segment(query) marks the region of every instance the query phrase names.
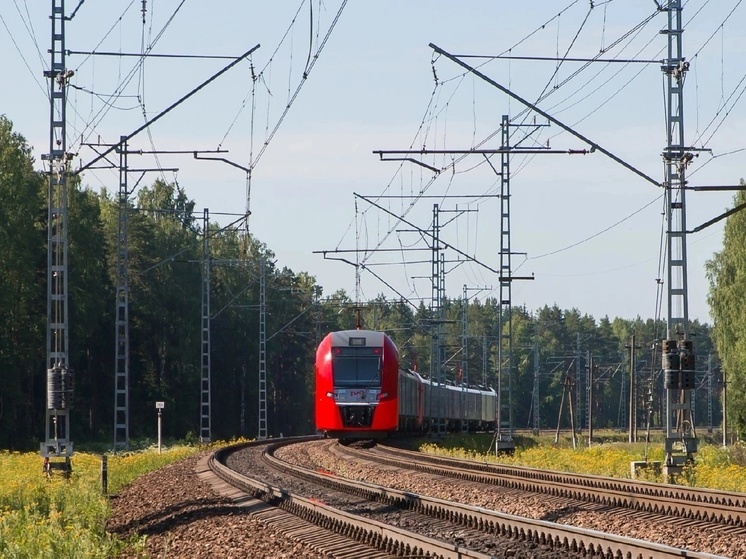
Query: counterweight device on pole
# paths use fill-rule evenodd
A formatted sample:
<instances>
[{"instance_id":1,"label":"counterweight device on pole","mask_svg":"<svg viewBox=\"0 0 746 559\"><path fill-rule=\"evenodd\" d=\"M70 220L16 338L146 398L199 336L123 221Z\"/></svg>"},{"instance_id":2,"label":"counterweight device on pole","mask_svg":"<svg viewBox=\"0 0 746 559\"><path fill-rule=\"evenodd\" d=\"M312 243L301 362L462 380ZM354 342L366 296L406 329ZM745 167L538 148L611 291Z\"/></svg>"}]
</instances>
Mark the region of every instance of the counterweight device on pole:
<instances>
[{"instance_id":1,"label":"counterweight device on pole","mask_svg":"<svg viewBox=\"0 0 746 559\"><path fill-rule=\"evenodd\" d=\"M666 427L664 475L668 480L680 474L685 464L692 461L697 450L697 443L692 406L692 391L695 387L695 356L692 341L688 339L689 318L688 313L687 259L686 242L686 208L685 199L686 189L685 170L694 155L684 142L683 88L689 64L682 55L682 0L670 0L666 8L668 25L665 32L668 42L667 59L661 68L665 75L667 98L667 145L664 152L667 232L667 291L668 297L667 338L662 345L662 353L666 395Z\"/></svg>"},{"instance_id":2,"label":"counterweight device on pole","mask_svg":"<svg viewBox=\"0 0 746 559\"><path fill-rule=\"evenodd\" d=\"M64 0L53 0L51 20L51 66L44 74L50 81L50 133L49 152L45 158L49 164L48 214L47 297L46 367L47 371L47 392L45 422L45 440L41 445L41 452L47 472L54 465L51 458L64 458L63 469L69 474L73 445L70 436L69 412L72 404L73 385L72 371L69 367L68 310L68 205L67 178L72 155L66 152L66 89L73 72L66 68L65 53L65 27Z\"/></svg>"}]
</instances>

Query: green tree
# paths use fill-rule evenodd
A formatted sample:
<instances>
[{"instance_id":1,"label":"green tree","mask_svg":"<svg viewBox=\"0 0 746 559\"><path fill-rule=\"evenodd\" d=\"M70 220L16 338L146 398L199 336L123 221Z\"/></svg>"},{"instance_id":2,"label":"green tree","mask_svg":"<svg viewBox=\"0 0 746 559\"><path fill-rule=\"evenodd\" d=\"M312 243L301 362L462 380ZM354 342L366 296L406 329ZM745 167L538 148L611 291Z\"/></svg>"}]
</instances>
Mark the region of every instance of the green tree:
<instances>
[{"instance_id":1,"label":"green tree","mask_svg":"<svg viewBox=\"0 0 746 559\"><path fill-rule=\"evenodd\" d=\"M12 122L0 114L0 252L3 256L3 264L0 268L0 368L3 372L3 385L0 394L0 446L14 448L25 446L37 432L37 418L43 407L43 385L35 383L45 369L45 335L46 313L45 301L46 269L46 220L44 192L46 182L43 175L35 171L31 149L23 136L13 131Z\"/></svg>"},{"instance_id":2,"label":"green tree","mask_svg":"<svg viewBox=\"0 0 746 559\"><path fill-rule=\"evenodd\" d=\"M746 363L746 305L744 296L746 295L746 213L740 211L728 216L725 226L722 250L714 254L712 259L705 264L710 287L708 299L714 323L712 334L719 357L728 382L728 404L729 414L736 424L741 433L746 425L746 369L743 364ZM734 197L734 207L746 204L746 192L741 190ZM746 186L742 179L741 186Z\"/></svg>"},{"instance_id":3,"label":"green tree","mask_svg":"<svg viewBox=\"0 0 746 559\"><path fill-rule=\"evenodd\" d=\"M70 351L69 360L76 377L75 408L71 416L73 438L77 440L81 438L102 438L110 432L112 421L108 412L111 408L113 385L114 313L114 285L107 271L107 260L109 249L106 243L101 211L102 197L88 189L81 189L79 179L68 180L69 297Z\"/></svg>"}]
</instances>

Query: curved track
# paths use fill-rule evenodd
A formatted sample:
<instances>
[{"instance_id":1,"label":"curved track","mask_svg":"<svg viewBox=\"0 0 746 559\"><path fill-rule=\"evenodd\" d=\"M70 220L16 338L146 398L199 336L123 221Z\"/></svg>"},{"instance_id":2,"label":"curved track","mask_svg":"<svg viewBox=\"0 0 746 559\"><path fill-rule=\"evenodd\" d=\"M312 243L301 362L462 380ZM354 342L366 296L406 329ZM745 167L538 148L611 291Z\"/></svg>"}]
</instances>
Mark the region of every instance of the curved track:
<instances>
[{"instance_id":1,"label":"curved track","mask_svg":"<svg viewBox=\"0 0 746 559\"><path fill-rule=\"evenodd\" d=\"M272 456L273 448L310 439L299 439L266 445L261 461L285 477L276 478L282 486L251 478L272 475L258 471L255 462L248 472L238 473L225 464L239 464L244 453L257 452L254 445L234 446L214 454L209 467L217 476L251 495L294 514L338 535L319 537L332 541L336 551L328 551L334 556L343 551L353 553L356 545L362 544L394 556L466 557L524 556L543 557L604 557L659 558L682 557L713 558L713 555L690 552L653 543L543 521L510 516L489 510L340 478L283 462ZM319 501L320 497L328 503L334 500L335 508ZM342 504L341 493L346 495L347 505ZM355 556L372 557L369 553Z\"/></svg>"}]
</instances>

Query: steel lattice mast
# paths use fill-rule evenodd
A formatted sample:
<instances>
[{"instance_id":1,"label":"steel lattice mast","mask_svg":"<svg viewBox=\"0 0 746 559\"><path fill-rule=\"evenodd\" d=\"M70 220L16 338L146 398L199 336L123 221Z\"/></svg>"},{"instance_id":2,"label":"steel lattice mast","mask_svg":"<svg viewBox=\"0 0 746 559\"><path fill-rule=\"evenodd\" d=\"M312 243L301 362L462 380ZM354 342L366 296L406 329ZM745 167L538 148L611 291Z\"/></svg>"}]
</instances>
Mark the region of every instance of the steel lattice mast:
<instances>
[{"instance_id":1,"label":"steel lattice mast","mask_svg":"<svg viewBox=\"0 0 746 559\"><path fill-rule=\"evenodd\" d=\"M200 443L207 443L211 441L211 336L210 281L211 261L209 241L209 211L206 207L203 211L203 240L202 263L202 291L201 314L201 370L200 393Z\"/></svg>"},{"instance_id":2,"label":"steel lattice mast","mask_svg":"<svg viewBox=\"0 0 746 559\"><path fill-rule=\"evenodd\" d=\"M265 439L268 437L267 422L267 379L266 356L266 274L265 255L260 256L259 267L260 282L259 291L259 365L258 388L259 393L258 426L258 439Z\"/></svg>"},{"instance_id":3,"label":"steel lattice mast","mask_svg":"<svg viewBox=\"0 0 746 559\"><path fill-rule=\"evenodd\" d=\"M496 412L495 452L514 450L513 431L512 379L513 347L512 324L512 285L510 211L510 124L508 115L503 115L501 123L502 130L500 179L501 183L500 206L500 252L499 285L500 301L498 319L498 341L497 386L498 396Z\"/></svg>"},{"instance_id":4,"label":"steel lattice mast","mask_svg":"<svg viewBox=\"0 0 746 559\"><path fill-rule=\"evenodd\" d=\"M73 72L66 69L65 50L65 27L64 0L52 0L51 31L51 67L44 75L50 80L50 126L49 151L45 158L49 162L47 276L47 328L46 337L47 401L45 423L45 442L41 444L41 453L48 465L50 458L65 458L65 470L69 471L73 445L70 439L69 420L69 410L72 403L72 372L68 366L69 356L68 321L68 203L67 180L71 155L67 154L66 133L66 89Z\"/></svg>"},{"instance_id":5,"label":"steel lattice mast","mask_svg":"<svg viewBox=\"0 0 746 559\"><path fill-rule=\"evenodd\" d=\"M443 305L445 288L445 280L444 257L440 241L439 206L435 203L433 210L432 254L431 265L431 323L430 382L439 385L444 384L442 334L443 329L444 313ZM442 434L444 430L443 419L443 411L440 399L433 401L432 395L435 391L431 389L429 406L431 419L430 428L430 433Z\"/></svg>"},{"instance_id":6,"label":"steel lattice mast","mask_svg":"<svg viewBox=\"0 0 746 559\"><path fill-rule=\"evenodd\" d=\"M128 260L129 206L128 175L128 144L126 136L122 136L116 150L120 155L119 172L117 254L115 349L115 391L114 452L120 447L127 449L129 445L129 302Z\"/></svg>"},{"instance_id":7,"label":"steel lattice mast","mask_svg":"<svg viewBox=\"0 0 746 559\"><path fill-rule=\"evenodd\" d=\"M662 9L667 12L667 59L662 68L665 75L667 98L667 143L664 153L667 232L667 292L668 298L667 337L662 350L666 395L665 476L669 477L678 474L686 463L692 460L697 448L691 393L695 386L695 358L692 341L688 339L689 318L687 274L685 176L686 167L693 157L684 140L683 88L689 65L682 53L682 0L670 0L667 7Z\"/></svg>"}]
</instances>

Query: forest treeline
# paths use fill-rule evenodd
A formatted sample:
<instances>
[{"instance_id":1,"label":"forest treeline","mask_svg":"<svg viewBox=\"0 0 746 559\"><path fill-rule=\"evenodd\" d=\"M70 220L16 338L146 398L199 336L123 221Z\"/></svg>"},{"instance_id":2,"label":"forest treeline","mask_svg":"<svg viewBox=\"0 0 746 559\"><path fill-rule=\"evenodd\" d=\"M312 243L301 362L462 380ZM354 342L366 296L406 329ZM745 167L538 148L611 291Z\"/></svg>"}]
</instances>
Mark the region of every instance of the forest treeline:
<instances>
[{"instance_id":1,"label":"forest treeline","mask_svg":"<svg viewBox=\"0 0 746 559\"><path fill-rule=\"evenodd\" d=\"M241 228L224 228L209 222L211 323L212 431L213 439L258 435L259 306L260 266L264 263L266 302L267 425L270 435L311 433L313 429L313 361L317 344L328 331L355 327L357 316L353 300L343 291L326 295L313 276L278 263L269 247ZM199 429L202 271L204 228L202 214L179 185L160 180L138 189L128 202L129 238L130 437L155 437L155 401L164 401L163 435L196 439ZM565 388L572 394L577 425L587 427L588 365L593 361L594 428L627 428L631 342L635 335L638 425L663 425L665 401L658 343L665 335L665 323L650 319L594 318L575 309L565 310L548 305L531 314L519 306L512 309L513 348L512 393L514 428L531 428L537 420L541 429L556 429ZM0 448L35 449L43 437L46 399L46 356L47 176L36 170L32 150L6 117L0 116L0 298ZM70 439L77 442L113 440L118 209L116 192L91 190L72 177L68 184L68 240L69 365L75 373L74 406L70 414ZM444 375L452 380L494 386L496 382L499 302L495 297L466 303L466 345L464 354L464 301L458 298L445 300ZM429 371L431 315L427 304L378 297L360 311L363 327L388 331L399 348L403 366ZM696 418L698 427L720 426L722 382L710 326L694 321L690 328L697 354ZM712 264L712 282L721 269ZM567 412L563 413L563 428L570 424ZM732 390L745 390L736 382Z\"/></svg>"}]
</instances>

